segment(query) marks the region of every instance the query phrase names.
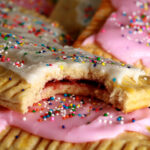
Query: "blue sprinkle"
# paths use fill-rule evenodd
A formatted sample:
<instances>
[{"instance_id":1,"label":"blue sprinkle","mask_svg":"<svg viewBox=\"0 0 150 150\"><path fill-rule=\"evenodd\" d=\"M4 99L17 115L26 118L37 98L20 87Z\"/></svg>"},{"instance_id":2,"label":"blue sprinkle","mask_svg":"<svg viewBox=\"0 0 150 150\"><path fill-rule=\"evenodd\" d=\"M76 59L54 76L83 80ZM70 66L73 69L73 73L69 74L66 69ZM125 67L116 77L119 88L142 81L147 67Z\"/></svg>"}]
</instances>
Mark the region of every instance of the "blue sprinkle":
<instances>
[{"instance_id":1,"label":"blue sprinkle","mask_svg":"<svg viewBox=\"0 0 150 150\"><path fill-rule=\"evenodd\" d=\"M65 125L62 125L62 128L65 129Z\"/></svg>"},{"instance_id":2,"label":"blue sprinkle","mask_svg":"<svg viewBox=\"0 0 150 150\"><path fill-rule=\"evenodd\" d=\"M82 115L80 114L77 115L80 117L82 117Z\"/></svg>"},{"instance_id":3,"label":"blue sprinkle","mask_svg":"<svg viewBox=\"0 0 150 150\"><path fill-rule=\"evenodd\" d=\"M97 64L96 63L92 66L95 67L96 67Z\"/></svg>"},{"instance_id":4,"label":"blue sprinkle","mask_svg":"<svg viewBox=\"0 0 150 150\"><path fill-rule=\"evenodd\" d=\"M55 98L54 97L50 97L50 100L55 100Z\"/></svg>"},{"instance_id":5,"label":"blue sprinkle","mask_svg":"<svg viewBox=\"0 0 150 150\"><path fill-rule=\"evenodd\" d=\"M41 44L41 46L45 47L45 44Z\"/></svg>"},{"instance_id":6,"label":"blue sprinkle","mask_svg":"<svg viewBox=\"0 0 150 150\"><path fill-rule=\"evenodd\" d=\"M133 20L130 20L130 23L133 23Z\"/></svg>"},{"instance_id":7,"label":"blue sprinkle","mask_svg":"<svg viewBox=\"0 0 150 150\"><path fill-rule=\"evenodd\" d=\"M46 119L48 117L44 116L43 115L43 119Z\"/></svg>"},{"instance_id":8,"label":"blue sprinkle","mask_svg":"<svg viewBox=\"0 0 150 150\"><path fill-rule=\"evenodd\" d=\"M19 44L21 43L17 40L16 43Z\"/></svg>"},{"instance_id":9,"label":"blue sprinkle","mask_svg":"<svg viewBox=\"0 0 150 150\"><path fill-rule=\"evenodd\" d=\"M20 137L19 136L15 136L16 139Z\"/></svg>"},{"instance_id":10,"label":"blue sprinkle","mask_svg":"<svg viewBox=\"0 0 150 150\"><path fill-rule=\"evenodd\" d=\"M130 29L129 34L132 34L132 31Z\"/></svg>"},{"instance_id":11,"label":"blue sprinkle","mask_svg":"<svg viewBox=\"0 0 150 150\"><path fill-rule=\"evenodd\" d=\"M63 95L66 97L69 95L65 94Z\"/></svg>"},{"instance_id":12,"label":"blue sprinkle","mask_svg":"<svg viewBox=\"0 0 150 150\"><path fill-rule=\"evenodd\" d=\"M121 121L122 119L122 117L120 115L117 119L117 121Z\"/></svg>"},{"instance_id":13,"label":"blue sprinkle","mask_svg":"<svg viewBox=\"0 0 150 150\"><path fill-rule=\"evenodd\" d=\"M115 82L116 82L116 78L113 78L112 81Z\"/></svg>"}]
</instances>

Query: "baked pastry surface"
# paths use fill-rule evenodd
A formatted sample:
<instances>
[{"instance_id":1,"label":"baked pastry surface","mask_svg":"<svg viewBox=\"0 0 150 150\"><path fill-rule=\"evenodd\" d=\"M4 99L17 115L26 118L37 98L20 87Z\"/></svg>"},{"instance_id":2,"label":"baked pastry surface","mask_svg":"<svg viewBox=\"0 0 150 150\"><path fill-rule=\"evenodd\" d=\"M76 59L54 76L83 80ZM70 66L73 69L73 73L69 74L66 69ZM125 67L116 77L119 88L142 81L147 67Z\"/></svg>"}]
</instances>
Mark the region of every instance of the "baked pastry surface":
<instances>
[{"instance_id":1,"label":"baked pastry surface","mask_svg":"<svg viewBox=\"0 0 150 150\"><path fill-rule=\"evenodd\" d=\"M79 143L72 143L56 141L52 140L48 140L28 133L24 131L14 127L7 127L4 131L0 133L0 150L36 150L65 150L92 150L140 150L148 150L150 147L150 139L147 137L143 135L133 132L128 132L124 133L113 139L109 139L100 141L93 142Z\"/></svg>"}]
</instances>

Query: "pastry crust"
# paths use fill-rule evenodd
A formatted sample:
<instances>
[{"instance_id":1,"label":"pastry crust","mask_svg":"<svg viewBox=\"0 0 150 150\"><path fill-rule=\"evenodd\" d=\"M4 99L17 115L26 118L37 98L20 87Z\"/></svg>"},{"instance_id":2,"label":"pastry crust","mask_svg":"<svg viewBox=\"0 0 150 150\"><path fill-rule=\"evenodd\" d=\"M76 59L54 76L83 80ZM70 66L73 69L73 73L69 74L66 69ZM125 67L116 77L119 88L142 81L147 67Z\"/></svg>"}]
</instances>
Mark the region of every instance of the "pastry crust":
<instances>
[{"instance_id":1,"label":"pastry crust","mask_svg":"<svg viewBox=\"0 0 150 150\"><path fill-rule=\"evenodd\" d=\"M33 135L17 128L13 127L8 127L0 133L0 150L7 150L32 150L36 149L37 150L65 150L63 149L72 150L98 150L139 150L144 149L148 150L150 147L150 139L144 135L133 132L126 132L120 135L113 139L109 139L100 141L83 143L71 143L45 139L38 136Z\"/></svg>"},{"instance_id":2,"label":"pastry crust","mask_svg":"<svg viewBox=\"0 0 150 150\"><path fill-rule=\"evenodd\" d=\"M88 96L93 96L99 99L103 100L107 103L109 103L125 112L130 112L137 109L149 106L149 94L150 96L149 78L144 76L139 78L137 84L134 79L127 76L124 77L123 81L119 84L110 80L107 74L103 74L100 70L95 70L93 73L89 70L79 70L79 68L76 69L70 66L69 70L67 66L60 72L52 72L51 75L45 74L46 78L41 79L40 82L36 82L33 84L29 83L16 74L11 71L1 67L1 71L0 84L0 105L16 111L23 112L23 113L27 112L29 106L32 106L32 104L42 99L47 98L56 94L65 93L72 94L76 94ZM49 81L53 82L52 79L61 80L66 78L68 76L70 80L74 79L78 80L80 79L91 80L95 81L99 83L98 87L90 86L86 86L88 85L83 86L76 84L65 84L63 83L56 86L55 83L51 86L45 87L45 84ZM100 89L99 85L103 85L105 87ZM4 75L3 72L7 72ZM142 97L142 103L140 102ZM93 90L90 92L91 88Z\"/></svg>"},{"instance_id":3,"label":"pastry crust","mask_svg":"<svg viewBox=\"0 0 150 150\"><path fill-rule=\"evenodd\" d=\"M93 1L88 0L85 2L86 1L74 0L70 1L70 3L69 4L67 0L59 0L59 1L56 6L50 17L52 20L57 21L64 26L65 30L75 39L88 24L90 21L93 15L97 9L100 2L100 0L91 0Z\"/></svg>"},{"instance_id":4,"label":"pastry crust","mask_svg":"<svg viewBox=\"0 0 150 150\"><path fill-rule=\"evenodd\" d=\"M99 31L102 26L105 22L105 21L114 10L113 6L111 5L110 0L102 0L102 1L98 10L97 10L90 23L81 33L78 37L76 41L74 43L74 47L81 47L82 42L88 37L93 34ZM94 44L95 46L95 43Z\"/></svg>"}]
</instances>

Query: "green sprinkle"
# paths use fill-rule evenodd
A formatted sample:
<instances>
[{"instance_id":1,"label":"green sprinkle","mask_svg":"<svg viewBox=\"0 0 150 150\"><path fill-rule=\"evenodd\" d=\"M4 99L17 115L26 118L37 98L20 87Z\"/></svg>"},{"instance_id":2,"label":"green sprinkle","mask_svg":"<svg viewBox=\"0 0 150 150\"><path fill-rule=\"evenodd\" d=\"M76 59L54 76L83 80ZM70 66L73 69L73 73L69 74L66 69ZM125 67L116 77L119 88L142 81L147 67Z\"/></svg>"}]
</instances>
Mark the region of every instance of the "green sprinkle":
<instances>
[{"instance_id":1,"label":"green sprinkle","mask_svg":"<svg viewBox=\"0 0 150 150\"><path fill-rule=\"evenodd\" d=\"M99 57L97 57L97 60L100 61L102 59Z\"/></svg>"},{"instance_id":2,"label":"green sprinkle","mask_svg":"<svg viewBox=\"0 0 150 150\"><path fill-rule=\"evenodd\" d=\"M24 54L24 56L28 54L26 51Z\"/></svg>"},{"instance_id":3,"label":"green sprinkle","mask_svg":"<svg viewBox=\"0 0 150 150\"><path fill-rule=\"evenodd\" d=\"M104 116L107 117L109 115L106 113L104 113Z\"/></svg>"},{"instance_id":4,"label":"green sprinkle","mask_svg":"<svg viewBox=\"0 0 150 150\"><path fill-rule=\"evenodd\" d=\"M4 49L4 50L8 50L8 49L7 45Z\"/></svg>"},{"instance_id":5,"label":"green sprinkle","mask_svg":"<svg viewBox=\"0 0 150 150\"><path fill-rule=\"evenodd\" d=\"M5 35L4 40L7 40L9 38L6 36Z\"/></svg>"},{"instance_id":6,"label":"green sprinkle","mask_svg":"<svg viewBox=\"0 0 150 150\"><path fill-rule=\"evenodd\" d=\"M72 112L72 116L75 116L74 112L73 114Z\"/></svg>"}]
</instances>

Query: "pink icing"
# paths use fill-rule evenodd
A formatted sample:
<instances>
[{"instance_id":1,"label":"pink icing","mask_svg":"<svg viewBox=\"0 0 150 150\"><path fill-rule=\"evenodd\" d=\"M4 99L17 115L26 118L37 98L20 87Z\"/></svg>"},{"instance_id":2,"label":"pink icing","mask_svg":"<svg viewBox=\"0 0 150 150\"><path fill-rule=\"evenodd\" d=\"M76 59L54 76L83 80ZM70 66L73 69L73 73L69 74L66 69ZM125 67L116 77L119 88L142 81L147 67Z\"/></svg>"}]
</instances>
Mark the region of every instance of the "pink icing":
<instances>
[{"instance_id":1,"label":"pink icing","mask_svg":"<svg viewBox=\"0 0 150 150\"><path fill-rule=\"evenodd\" d=\"M45 138L70 142L77 142L75 143L83 142L99 140L106 138L112 138L125 131L134 131L142 133L146 135L150 136L150 132L145 128L150 125L150 109L148 108L142 109L128 114L124 114L120 111L115 110L112 106L107 105L102 102L97 102L92 99L84 97L75 97L71 96L69 97L65 97L60 95L56 95L55 100L44 100L36 104L31 108L29 108L29 112L27 114L23 115L9 110L3 109L0 110L0 128L1 132L7 125L12 125L18 127L36 135L38 135ZM51 108L51 112L55 112L52 116L44 119L44 115L47 115L47 113ZM67 114L71 114L74 112L75 115L67 119ZM77 106L76 107L75 111L73 111L73 106ZM56 110L60 108L60 111Z\"/></svg>"},{"instance_id":2,"label":"pink icing","mask_svg":"<svg viewBox=\"0 0 150 150\"><path fill-rule=\"evenodd\" d=\"M150 5L149 0L120 0L122 1L115 0L111 0L113 5L117 10L116 12L113 12L107 20L103 27L97 34L93 35L85 40L82 45L85 45L89 43L93 43L95 42L102 46L106 51L122 61L129 64L133 64L141 60L143 64L147 67L150 67Z\"/></svg>"}]
</instances>

